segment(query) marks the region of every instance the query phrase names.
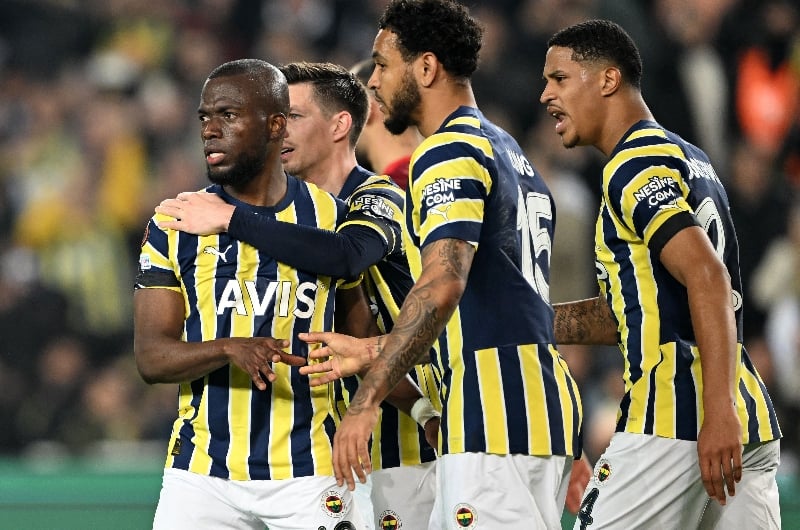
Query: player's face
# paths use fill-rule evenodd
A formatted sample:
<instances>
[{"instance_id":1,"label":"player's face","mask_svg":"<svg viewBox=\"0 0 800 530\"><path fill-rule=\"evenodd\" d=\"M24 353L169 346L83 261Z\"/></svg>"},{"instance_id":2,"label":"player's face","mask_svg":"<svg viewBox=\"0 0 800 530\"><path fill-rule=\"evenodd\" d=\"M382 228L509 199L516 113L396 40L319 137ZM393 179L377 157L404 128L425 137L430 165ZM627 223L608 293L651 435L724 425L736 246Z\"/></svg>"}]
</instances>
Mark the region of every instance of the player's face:
<instances>
[{"instance_id":1,"label":"player's face","mask_svg":"<svg viewBox=\"0 0 800 530\"><path fill-rule=\"evenodd\" d=\"M313 86L309 83L296 83L289 86L290 109L287 124L287 131L281 152L281 159L284 169L288 173L303 179L309 178L316 170L328 160L334 144L334 137L336 126L336 116L326 117L322 110L313 98Z\"/></svg>"},{"instance_id":2,"label":"player's face","mask_svg":"<svg viewBox=\"0 0 800 530\"><path fill-rule=\"evenodd\" d=\"M267 120L268 116L259 105L262 100L255 91L256 85L245 76L239 75L208 79L203 88L198 112L209 180L213 183L238 187L245 185L263 171L265 167L269 137Z\"/></svg>"},{"instance_id":3,"label":"player's face","mask_svg":"<svg viewBox=\"0 0 800 530\"><path fill-rule=\"evenodd\" d=\"M554 46L547 51L543 74L546 84L540 98L541 103L545 105L548 114L556 119L555 132L560 135L564 146L568 148L580 145L594 145L598 138L600 123L596 118L598 110L604 105L599 92L602 86L601 69L577 62L572 59L572 49Z\"/></svg>"},{"instance_id":4,"label":"player's face","mask_svg":"<svg viewBox=\"0 0 800 530\"><path fill-rule=\"evenodd\" d=\"M375 91L375 96L384 115L384 125L393 134L401 134L410 126L419 125L415 115L420 104L421 96L410 64L405 62L398 48L396 34L387 30L380 30L374 42L373 55L376 67L368 83L369 87Z\"/></svg>"}]
</instances>

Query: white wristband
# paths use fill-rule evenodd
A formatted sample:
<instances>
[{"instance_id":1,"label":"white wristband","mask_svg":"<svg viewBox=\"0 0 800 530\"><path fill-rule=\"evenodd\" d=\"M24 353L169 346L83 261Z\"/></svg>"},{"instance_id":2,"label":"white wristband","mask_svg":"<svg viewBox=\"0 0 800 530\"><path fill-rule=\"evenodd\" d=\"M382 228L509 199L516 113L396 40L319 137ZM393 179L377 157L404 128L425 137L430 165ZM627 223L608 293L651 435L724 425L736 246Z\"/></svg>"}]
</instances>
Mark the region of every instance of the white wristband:
<instances>
[{"instance_id":1,"label":"white wristband","mask_svg":"<svg viewBox=\"0 0 800 530\"><path fill-rule=\"evenodd\" d=\"M417 400L413 405L410 411L410 415L420 426L424 428L426 423L431 419L435 417L440 417L440 413L435 409L430 399L423 397Z\"/></svg>"}]
</instances>

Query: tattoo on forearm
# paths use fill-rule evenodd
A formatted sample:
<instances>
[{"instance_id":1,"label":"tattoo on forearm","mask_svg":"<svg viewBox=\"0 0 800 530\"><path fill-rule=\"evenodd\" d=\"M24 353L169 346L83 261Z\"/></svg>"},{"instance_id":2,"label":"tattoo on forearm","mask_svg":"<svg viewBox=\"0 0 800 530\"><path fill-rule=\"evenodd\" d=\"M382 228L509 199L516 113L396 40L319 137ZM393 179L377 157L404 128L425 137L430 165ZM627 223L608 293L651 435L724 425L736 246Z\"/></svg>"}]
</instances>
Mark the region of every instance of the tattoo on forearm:
<instances>
[{"instance_id":1,"label":"tattoo on forearm","mask_svg":"<svg viewBox=\"0 0 800 530\"><path fill-rule=\"evenodd\" d=\"M427 246L423 251L423 268L430 265L440 272L431 279L417 282L405 299L402 310L386 340L377 344L378 355L370 366L370 373L375 375L364 380L356 397L349 406L353 413L360 413L369 401L385 397L405 376L414 365L428 359L431 347L440 335L458 302L460 295L443 303L442 290L455 281L465 282L468 275L474 248L466 242L454 240L442 240Z\"/></svg>"},{"instance_id":2,"label":"tattoo on forearm","mask_svg":"<svg viewBox=\"0 0 800 530\"><path fill-rule=\"evenodd\" d=\"M554 325L556 342L562 344L612 344L616 342L616 326L609 307L602 296L594 299L555 305L555 318Z\"/></svg>"},{"instance_id":3,"label":"tattoo on forearm","mask_svg":"<svg viewBox=\"0 0 800 530\"><path fill-rule=\"evenodd\" d=\"M470 268L465 263L467 257L465 251L474 252L473 248L469 244L456 240L447 239L442 241L441 245L436 246L440 260L447 272L461 279L466 279Z\"/></svg>"}]
</instances>

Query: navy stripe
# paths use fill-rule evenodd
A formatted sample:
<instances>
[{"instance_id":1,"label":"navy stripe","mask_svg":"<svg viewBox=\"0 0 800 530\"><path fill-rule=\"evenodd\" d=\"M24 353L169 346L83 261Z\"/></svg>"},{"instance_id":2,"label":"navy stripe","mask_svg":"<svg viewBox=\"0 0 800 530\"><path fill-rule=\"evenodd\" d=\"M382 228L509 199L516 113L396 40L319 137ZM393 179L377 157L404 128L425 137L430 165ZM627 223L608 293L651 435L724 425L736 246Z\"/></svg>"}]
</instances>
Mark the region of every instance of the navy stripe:
<instances>
[{"instance_id":1,"label":"navy stripe","mask_svg":"<svg viewBox=\"0 0 800 530\"><path fill-rule=\"evenodd\" d=\"M528 434L529 430L527 425L520 425L518 419L527 417L526 404L524 398L524 388L523 373L518 350L515 346L506 346L498 349L498 354L501 359L500 365L503 397L506 414L505 420L510 454L528 453L530 445Z\"/></svg>"}]
</instances>

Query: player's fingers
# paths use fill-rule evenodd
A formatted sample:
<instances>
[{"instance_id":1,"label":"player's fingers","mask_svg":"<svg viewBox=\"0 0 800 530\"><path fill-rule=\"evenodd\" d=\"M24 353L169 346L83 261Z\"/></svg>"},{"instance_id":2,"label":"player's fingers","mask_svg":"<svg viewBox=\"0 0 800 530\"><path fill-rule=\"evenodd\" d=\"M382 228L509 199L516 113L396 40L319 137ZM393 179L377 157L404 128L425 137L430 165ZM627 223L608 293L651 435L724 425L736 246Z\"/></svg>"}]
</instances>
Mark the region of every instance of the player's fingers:
<instances>
[{"instance_id":1,"label":"player's fingers","mask_svg":"<svg viewBox=\"0 0 800 530\"><path fill-rule=\"evenodd\" d=\"M743 456L741 451L736 451L733 456L733 474L735 482L740 482L742 478L743 470Z\"/></svg>"},{"instance_id":2,"label":"player's fingers","mask_svg":"<svg viewBox=\"0 0 800 530\"><path fill-rule=\"evenodd\" d=\"M262 376L260 369L256 369L254 373L251 374L251 379L258 389L262 391L266 390L267 385Z\"/></svg>"},{"instance_id":3,"label":"player's fingers","mask_svg":"<svg viewBox=\"0 0 800 530\"><path fill-rule=\"evenodd\" d=\"M261 375L267 379L267 381L271 383L274 382L277 376L270 366L266 365L259 370Z\"/></svg>"},{"instance_id":4,"label":"player's fingers","mask_svg":"<svg viewBox=\"0 0 800 530\"><path fill-rule=\"evenodd\" d=\"M713 495L721 505L725 505L726 496L725 495L725 487L722 464L719 461L715 462L712 461L711 470L711 479Z\"/></svg>"},{"instance_id":5,"label":"player's fingers","mask_svg":"<svg viewBox=\"0 0 800 530\"><path fill-rule=\"evenodd\" d=\"M701 479L708 496L713 498L716 497L716 494L712 478L711 466L711 462L708 460L703 460L701 459L700 463Z\"/></svg>"},{"instance_id":6,"label":"player's fingers","mask_svg":"<svg viewBox=\"0 0 800 530\"><path fill-rule=\"evenodd\" d=\"M171 208L176 208L180 207L181 203L178 199L169 198L161 201L156 209L162 208L160 209Z\"/></svg>"},{"instance_id":7,"label":"player's fingers","mask_svg":"<svg viewBox=\"0 0 800 530\"><path fill-rule=\"evenodd\" d=\"M176 220L161 221L157 223L158 227L164 230L180 230L183 226L182 222L178 219L174 219Z\"/></svg>"},{"instance_id":8,"label":"player's fingers","mask_svg":"<svg viewBox=\"0 0 800 530\"><path fill-rule=\"evenodd\" d=\"M354 468L350 454L350 448L346 440L343 436L339 436L338 431L334 439L334 455L335 473L337 477L337 481L342 478L350 491L355 490L355 481L353 477L353 472Z\"/></svg>"},{"instance_id":9,"label":"player's fingers","mask_svg":"<svg viewBox=\"0 0 800 530\"><path fill-rule=\"evenodd\" d=\"M735 495L735 485L737 481L735 477L737 469L735 460L732 455L730 458L726 458L723 463L723 472L727 495L731 496ZM741 469L739 469L739 474L741 474Z\"/></svg>"},{"instance_id":10,"label":"player's fingers","mask_svg":"<svg viewBox=\"0 0 800 530\"><path fill-rule=\"evenodd\" d=\"M361 465L358 468L362 471L359 475L362 483L366 483L366 476L372 472L371 462L369 452L368 438L366 441L362 440L359 440L357 448L358 448L358 456Z\"/></svg>"},{"instance_id":11,"label":"player's fingers","mask_svg":"<svg viewBox=\"0 0 800 530\"><path fill-rule=\"evenodd\" d=\"M331 360L327 360L322 362L311 364L306 365L300 367L299 372L304 375L318 374L331 372L333 368Z\"/></svg>"},{"instance_id":12,"label":"player's fingers","mask_svg":"<svg viewBox=\"0 0 800 530\"><path fill-rule=\"evenodd\" d=\"M308 343L325 343L330 339L332 334L329 332L309 332L305 333L299 333L298 338Z\"/></svg>"},{"instance_id":13,"label":"player's fingers","mask_svg":"<svg viewBox=\"0 0 800 530\"><path fill-rule=\"evenodd\" d=\"M177 206L169 205L160 205L155 207L154 211L158 214L164 215L176 218L178 218L180 214L180 210Z\"/></svg>"},{"instance_id":14,"label":"player's fingers","mask_svg":"<svg viewBox=\"0 0 800 530\"><path fill-rule=\"evenodd\" d=\"M176 197L174 200L183 201L187 201L194 196L200 192L180 192ZM201 192L204 193L206 192Z\"/></svg>"},{"instance_id":15,"label":"player's fingers","mask_svg":"<svg viewBox=\"0 0 800 530\"><path fill-rule=\"evenodd\" d=\"M319 376L313 376L309 378L309 385L312 387L322 386L334 381L338 379L336 376L331 373L327 373Z\"/></svg>"},{"instance_id":16,"label":"player's fingers","mask_svg":"<svg viewBox=\"0 0 800 530\"><path fill-rule=\"evenodd\" d=\"M338 486L342 486L345 482L345 475L344 471L345 467L343 460L340 456L339 451L339 443L335 434L334 438L334 442L332 452L333 457L332 459L334 474Z\"/></svg>"},{"instance_id":17,"label":"player's fingers","mask_svg":"<svg viewBox=\"0 0 800 530\"><path fill-rule=\"evenodd\" d=\"M306 366L306 357L294 355L283 352L276 352L272 354L272 362L280 362L292 366Z\"/></svg>"}]
</instances>

